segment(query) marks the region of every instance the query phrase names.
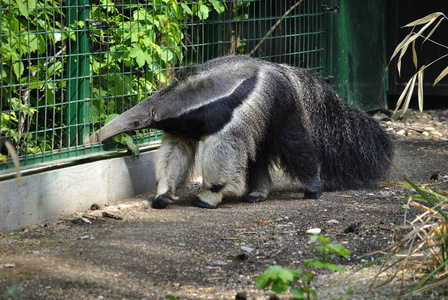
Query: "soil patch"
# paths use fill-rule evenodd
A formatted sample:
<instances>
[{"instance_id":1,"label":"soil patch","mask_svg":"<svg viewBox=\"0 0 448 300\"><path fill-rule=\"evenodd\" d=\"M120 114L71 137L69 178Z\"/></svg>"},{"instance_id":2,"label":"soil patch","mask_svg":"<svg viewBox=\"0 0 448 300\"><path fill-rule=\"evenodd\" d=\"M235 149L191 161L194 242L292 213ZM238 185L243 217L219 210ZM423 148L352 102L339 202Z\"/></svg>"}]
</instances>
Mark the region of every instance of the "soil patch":
<instances>
[{"instance_id":1,"label":"soil patch","mask_svg":"<svg viewBox=\"0 0 448 300\"><path fill-rule=\"evenodd\" d=\"M185 189L180 200L165 210L151 210L149 203L154 194L146 194L115 205L92 210L53 223L39 224L16 232L0 234L0 295L13 288L18 299L164 299L166 295L173 294L179 299L234 299L237 294L246 295L247 299L267 299L274 294L269 291L261 291L256 288L255 279L270 265L276 264L301 269L305 258L317 258L317 253L311 250L307 229L320 228L323 235L331 238L331 243L340 243L353 252L349 260L335 258L334 263L347 267L345 275L336 275L330 272L317 272L314 284L320 299L342 298L347 299L389 299L398 296L399 285L390 285L368 292L369 281L375 272L375 267L358 272L360 266L378 257L365 255L385 248L391 243L396 225L404 221L402 205L413 192L405 187L389 185L373 190L325 192L319 200L304 200L297 184L286 181L279 172L274 177L275 189L267 201L256 204L241 203L236 199L227 199L218 209L210 210L191 207L189 203L198 186L191 184ZM391 130L396 147L395 165L417 184L448 191L448 144L443 129L420 131L414 126L409 136L402 127ZM379 116L383 126L393 128L394 124L384 116ZM393 170L389 182L401 180L399 173ZM437 124L426 128L448 125L445 119L438 119ZM406 212L406 218L411 219L418 211L412 209ZM432 291L433 296L443 291Z\"/></svg>"}]
</instances>

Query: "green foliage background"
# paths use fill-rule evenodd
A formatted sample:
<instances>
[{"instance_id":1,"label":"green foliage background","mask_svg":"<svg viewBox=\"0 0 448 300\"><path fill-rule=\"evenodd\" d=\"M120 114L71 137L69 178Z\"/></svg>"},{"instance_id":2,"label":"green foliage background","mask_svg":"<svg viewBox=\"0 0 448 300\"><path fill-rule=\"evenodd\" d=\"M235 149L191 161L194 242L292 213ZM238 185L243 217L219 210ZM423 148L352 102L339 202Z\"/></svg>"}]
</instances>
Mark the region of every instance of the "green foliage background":
<instances>
[{"instance_id":1,"label":"green foliage background","mask_svg":"<svg viewBox=\"0 0 448 300\"><path fill-rule=\"evenodd\" d=\"M89 26L90 54L91 122L97 125L101 122L106 122L118 114L141 101L156 89L166 86L172 78L174 68L184 61L185 46L183 43L187 21L193 19L206 20L212 12L221 13L226 10L225 2L218 0L186 1L172 0L125 0L121 1L101 0L91 0L89 20L66 24L66 18L69 1L53 0L0 0L1 35L0 40L1 80L0 84L1 140L10 140L16 148L19 155L29 154L63 148L66 143L66 118L65 114L66 100L66 65L68 58L67 46L70 40L76 42L76 31ZM107 24L111 30L98 29L93 25L98 20ZM2 159L6 160L6 150L1 148Z\"/></svg>"}]
</instances>

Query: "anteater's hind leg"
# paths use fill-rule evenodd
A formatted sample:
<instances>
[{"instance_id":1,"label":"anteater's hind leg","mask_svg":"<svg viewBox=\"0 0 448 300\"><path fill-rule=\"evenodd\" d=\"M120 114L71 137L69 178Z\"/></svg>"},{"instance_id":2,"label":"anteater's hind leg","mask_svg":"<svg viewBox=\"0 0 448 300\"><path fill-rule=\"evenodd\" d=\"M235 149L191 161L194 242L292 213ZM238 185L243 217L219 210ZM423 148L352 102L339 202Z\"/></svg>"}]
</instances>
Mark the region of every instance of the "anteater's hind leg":
<instances>
[{"instance_id":1,"label":"anteater's hind leg","mask_svg":"<svg viewBox=\"0 0 448 300\"><path fill-rule=\"evenodd\" d=\"M225 195L232 195L239 196L243 195L246 189L246 177L247 155L244 142L241 141L231 136L221 135L213 135L206 138L202 144L200 157L201 161L203 180L203 187L201 192L192 201L193 206L205 208L216 208Z\"/></svg>"},{"instance_id":2,"label":"anteater's hind leg","mask_svg":"<svg viewBox=\"0 0 448 300\"><path fill-rule=\"evenodd\" d=\"M259 202L264 200L268 197L271 190L271 180L269 172L269 161L267 158L263 158L259 157L256 162L249 163L248 172L248 190L249 192L243 199L244 202L254 203Z\"/></svg>"},{"instance_id":3,"label":"anteater's hind leg","mask_svg":"<svg viewBox=\"0 0 448 300\"><path fill-rule=\"evenodd\" d=\"M281 165L286 172L291 176L301 181L305 189L304 198L313 199L318 199L321 194L320 164L314 144L308 130L302 125L303 121L293 118L283 125L283 129L279 134L280 145L278 150Z\"/></svg>"}]
</instances>

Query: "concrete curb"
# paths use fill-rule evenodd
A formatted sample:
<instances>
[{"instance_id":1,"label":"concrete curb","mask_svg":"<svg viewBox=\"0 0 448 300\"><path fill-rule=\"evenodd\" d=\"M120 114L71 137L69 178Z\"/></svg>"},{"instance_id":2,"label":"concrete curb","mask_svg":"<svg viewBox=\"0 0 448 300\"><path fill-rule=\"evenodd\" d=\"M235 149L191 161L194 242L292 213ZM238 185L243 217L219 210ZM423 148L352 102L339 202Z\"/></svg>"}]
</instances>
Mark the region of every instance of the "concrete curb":
<instances>
[{"instance_id":1,"label":"concrete curb","mask_svg":"<svg viewBox=\"0 0 448 300\"><path fill-rule=\"evenodd\" d=\"M65 216L88 209L94 203L101 205L110 204L133 196L142 193L155 190L156 182L153 161L154 151L140 153L139 157L122 157L107 159L25 176L18 182L14 179L5 180L0 182L0 231L8 232L28 226L48 221L53 221L60 217Z\"/></svg>"}]
</instances>

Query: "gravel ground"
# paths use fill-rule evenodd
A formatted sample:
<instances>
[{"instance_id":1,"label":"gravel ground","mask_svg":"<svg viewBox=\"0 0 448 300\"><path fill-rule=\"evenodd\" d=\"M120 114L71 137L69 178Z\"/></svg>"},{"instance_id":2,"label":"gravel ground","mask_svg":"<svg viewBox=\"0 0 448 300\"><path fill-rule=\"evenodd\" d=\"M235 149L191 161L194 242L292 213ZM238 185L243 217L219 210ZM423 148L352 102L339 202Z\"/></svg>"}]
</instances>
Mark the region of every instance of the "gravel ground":
<instances>
[{"instance_id":1,"label":"gravel ground","mask_svg":"<svg viewBox=\"0 0 448 300\"><path fill-rule=\"evenodd\" d=\"M369 254L391 245L396 225L403 222L402 204L413 192L401 186L387 184L375 190L325 192L319 200L304 200L297 184L285 180L277 171L274 175L274 191L267 201L256 204L241 203L236 199L227 199L219 209L207 210L190 207L189 202L198 185L191 184L183 191L181 199L166 210L151 210L149 202L154 195L150 193L113 205L83 212L52 223L39 224L11 233L0 234L0 296L8 294L11 299L164 299L169 293L180 299L236 299L269 299L275 294L267 290L261 291L256 288L255 279L270 265L278 264L292 268L304 268L303 259L318 257L309 241L307 230L317 228L334 243L340 243L353 252L348 260L335 257L333 262L346 268L344 276L327 271L317 270L313 286L317 291L319 299L392 299L400 296L400 281L369 291L369 286L378 269L378 264L359 271L360 266L380 256ZM420 114L412 111L399 121L393 121L387 114L379 113L374 116L392 136L396 145L396 158L394 162L401 171L418 184L441 190L448 190L448 110L435 110ZM446 291L438 288L424 295L425 298L441 299ZM388 183L400 180L400 174L394 170ZM413 218L419 211L412 209L406 212L408 219ZM414 283L408 279L404 285L406 290ZM280 299L288 299L288 295L282 295Z\"/></svg>"}]
</instances>

